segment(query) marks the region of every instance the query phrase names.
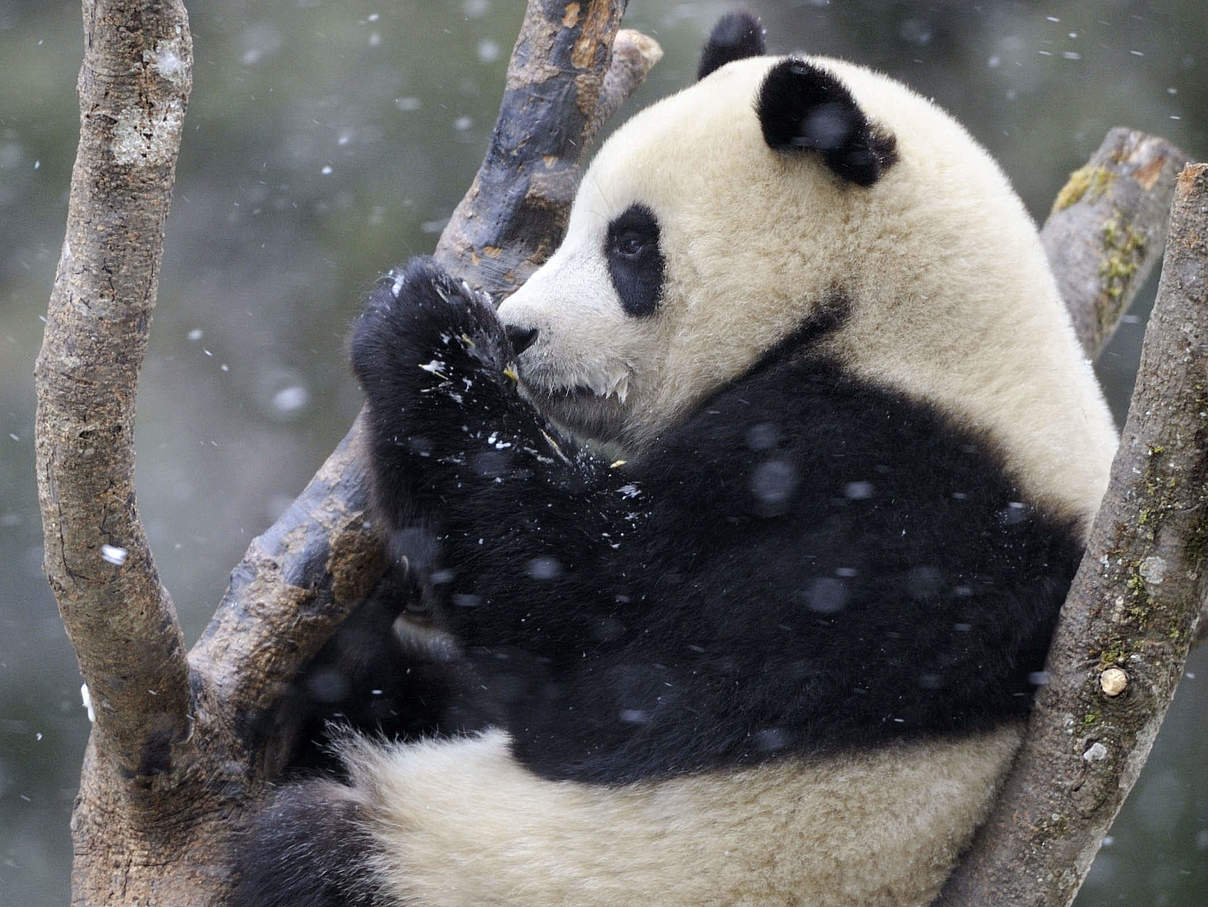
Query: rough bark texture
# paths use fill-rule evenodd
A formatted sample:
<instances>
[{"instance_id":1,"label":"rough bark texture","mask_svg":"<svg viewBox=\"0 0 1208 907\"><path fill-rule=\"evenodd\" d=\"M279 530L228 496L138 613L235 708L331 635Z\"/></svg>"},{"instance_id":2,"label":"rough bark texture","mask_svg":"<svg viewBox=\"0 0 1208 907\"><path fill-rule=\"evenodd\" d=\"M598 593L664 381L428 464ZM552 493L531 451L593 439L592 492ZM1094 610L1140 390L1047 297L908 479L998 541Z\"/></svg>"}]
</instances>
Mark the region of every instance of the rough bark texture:
<instances>
[{"instance_id":1,"label":"rough bark texture","mask_svg":"<svg viewBox=\"0 0 1208 907\"><path fill-rule=\"evenodd\" d=\"M1135 295L1161 257L1174 180L1189 158L1179 149L1163 139L1122 128L1112 129L1087 164L1075 171L1057 197L1041 235L1063 297L1069 307L1080 342L1090 358L1096 358L1107 343Z\"/></svg>"},{"instance_id":2,"label":"rough bark texture","mask_svg":"<svg viewBox=\"0 0 1208 907\"><path fill-rule=\"evenodd\" d=\"M1208 544L1208 164L1193 164L1179 175L1158 299L1146 334L1138 380L1108 491L1062 615L1048 660L1049 684L1041 690L1026 739L1005 790L974 848L944 889L943 904L1066 905L1072 901L1107 830L1141 770L1173 694L1196 629L1207 588L1203 570Z\"/></svg>"}]
</instances>

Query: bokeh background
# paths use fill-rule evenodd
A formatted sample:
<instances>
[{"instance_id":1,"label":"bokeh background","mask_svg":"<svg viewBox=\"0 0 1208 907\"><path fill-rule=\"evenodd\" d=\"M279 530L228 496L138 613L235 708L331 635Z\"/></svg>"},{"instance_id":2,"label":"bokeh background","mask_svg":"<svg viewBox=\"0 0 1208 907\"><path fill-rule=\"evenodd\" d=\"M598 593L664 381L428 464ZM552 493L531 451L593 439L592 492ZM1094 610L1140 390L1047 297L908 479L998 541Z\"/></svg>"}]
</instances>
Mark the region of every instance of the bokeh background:
<instances>
[{"instance_id":1,"label":"bokeh background","mask_svg":"<svg viewBox=\"0 0 1208 907\"><path fill-rule=\"evenodd\" d=\"M343 341L360 293L386 267L430 248L477 167L490 130L523 6L522 0L208 0L191 4L196 66L149 354L140 387L137 437L139 502L164 580L174 595L187 636L197 638L246 544L278 515L346 430L360 403L344 362ZM0 905L64 904L68 900L69 814L89 724L79 698L80 678L41 570L41 533L34 486L32 367L62 236L78 118L74 89L81 51L80 4L51 0L0 0ZM1067 173L1081 164L1114 124L1162 134L1202 160L1208 153L1208 5L1201 0L965 3L747 0L768 26L770 48L841 55L889 72L952 110L1001 161L1035 217L1042 220ZM1203 905L1208 897L1208 653L1195 652L1153 754L1080 895L1079 905ZM691 81L704 33L731 2L634 1L626 23L657 36L667 54L633 104L644 104ZM1127 404L1152 286L1099 365L1119 420Z\"/></svg>"}]
</instances>

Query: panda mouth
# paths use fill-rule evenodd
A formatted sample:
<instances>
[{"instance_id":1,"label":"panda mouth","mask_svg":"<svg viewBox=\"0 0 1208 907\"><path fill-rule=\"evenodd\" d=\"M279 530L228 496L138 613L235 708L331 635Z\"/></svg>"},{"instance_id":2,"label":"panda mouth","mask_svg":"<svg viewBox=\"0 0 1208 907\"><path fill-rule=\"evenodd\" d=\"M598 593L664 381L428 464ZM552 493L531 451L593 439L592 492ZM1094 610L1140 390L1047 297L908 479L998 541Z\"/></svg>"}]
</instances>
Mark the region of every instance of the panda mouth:
<instances>
[{"instance_id":1,"label":"panda mouth","mask_svg":"<svg viewBox=\"0 0 1208 907\"><path fill-rule=\"evenodd\" d=\"M572 380L564 380L570 376L528 371L521 366L518 370L522 394L552 421L582 438L588 438L606 442L617 438L626 420L626 401L630 392L629 371L621 368L615 378L606 377L602 372L576 374Z\"/></svg>"},{"instance_id":2,"label":"panda mouth","mask_svg":"<svg viewBox=\"0 0 1208 907\"><path fill-rule=\"evenodd\" d=\"M599 394L596 390L589 386L584 384L578 384L564 390L565 395L574 398L584 399L596 397L607 396ZM622 403L624 399L622 394L620 397Z\"/></svg>"},{"instance_id":3,"label":"panda mouth","mask_svg":"<svg viewBox=\"0 0 1208 907\"><path fill-rule=\"evenodd\" d=\"M629 393L629 370L623 369L608 373L603 370L590 374L575 376L575 380L565 382L550 380L553 376L537 374L526 374L522 368L519 376L529 392L546 400L553 400L559 398L580 401L595 399L603 401L613 401L624 406Z\"/></svg>"}]
</instances>

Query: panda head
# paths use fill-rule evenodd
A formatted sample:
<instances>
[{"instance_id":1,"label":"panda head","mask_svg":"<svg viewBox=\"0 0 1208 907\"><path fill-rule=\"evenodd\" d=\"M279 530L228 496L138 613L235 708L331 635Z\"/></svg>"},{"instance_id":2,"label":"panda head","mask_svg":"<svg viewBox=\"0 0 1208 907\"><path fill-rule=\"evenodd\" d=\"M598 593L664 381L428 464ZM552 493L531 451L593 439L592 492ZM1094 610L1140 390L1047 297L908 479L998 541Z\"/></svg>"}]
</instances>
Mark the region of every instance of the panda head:
<instances>
[{"instance_id":1,"label":"panda head","mask_svg":"<svg viewBox=\"0 0 1208 907\"><path fill-rule=\"evenodd\" d=\"M719 389L739 379L773 352L828 355L862 378L883 382L997 436L1016 474L1037 493L1092 513L1105 484L1114 438L1098 387L1084 366L1031 220L996 164L950 116L899 83L855 65L821 58L763 56L758 24L748 16L730 16L717 25L702 58L699 82L635 115L606 142L583 177L560 249L498 310L512 340L522 388L542 411L574 433L637 454ZM1061 460L1086 450L1088 434L1107 454L1081 470L1088 477L1071 490L1071 471ZM1032 435L1052 431L1041 452L1031 449Z\"/></svg>"}]
</instances>

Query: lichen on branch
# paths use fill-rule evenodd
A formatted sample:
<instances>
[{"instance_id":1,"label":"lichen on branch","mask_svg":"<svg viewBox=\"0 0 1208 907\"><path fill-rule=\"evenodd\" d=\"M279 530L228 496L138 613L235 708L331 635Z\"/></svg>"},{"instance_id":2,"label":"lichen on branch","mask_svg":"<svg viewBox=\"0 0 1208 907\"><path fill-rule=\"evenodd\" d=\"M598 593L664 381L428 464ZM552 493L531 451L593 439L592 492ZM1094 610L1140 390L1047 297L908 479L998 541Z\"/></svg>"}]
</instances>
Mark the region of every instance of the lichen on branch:
<instances>
[{"instance_id":1,"label":"lichen on branch","mask_svg":"<svg viewBox=\"0 0 1208 907\"><path fill-rule=\"evenodd\" d=\"M1097 358L1154 266L1161 260L1170 200L1176 175L1187 161L1185 153L1164 139L1122 128L1112 129L1088 162L1074 172L1059 193L1041 234L1058 286L1070 312L1078 338L1089 358Z\"/></svg>"}]
</instances>

